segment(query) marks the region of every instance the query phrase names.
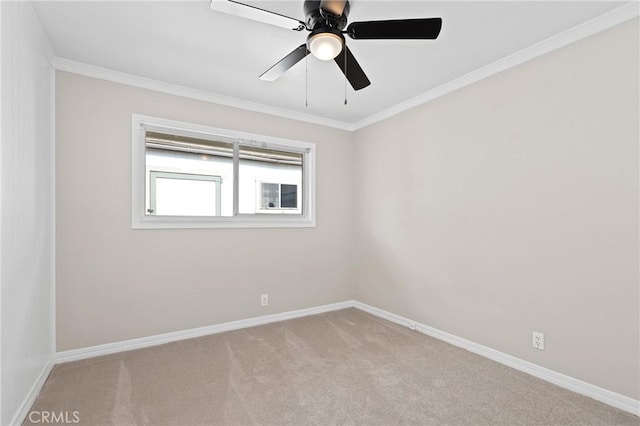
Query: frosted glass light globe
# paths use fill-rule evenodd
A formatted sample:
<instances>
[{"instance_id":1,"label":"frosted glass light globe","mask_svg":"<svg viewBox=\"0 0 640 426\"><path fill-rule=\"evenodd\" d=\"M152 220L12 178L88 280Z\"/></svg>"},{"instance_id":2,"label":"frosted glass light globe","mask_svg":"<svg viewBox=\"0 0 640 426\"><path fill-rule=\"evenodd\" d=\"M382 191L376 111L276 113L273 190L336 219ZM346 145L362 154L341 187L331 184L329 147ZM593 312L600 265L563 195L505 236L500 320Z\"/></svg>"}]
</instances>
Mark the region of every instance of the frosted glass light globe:
<instances>
[{"instance_id":1,"label":"frosted glass light globe","mask_svg":"<svg viewBox=\"0 0 640 426\"><path fill-rule=\"evenodd\" d=\"M335 58L343 49L343 41L340 36L327 32L312 35L308 41L308 47L311 53L317 58L321 60L330 60Z\"/></svg>"}]
</instances>

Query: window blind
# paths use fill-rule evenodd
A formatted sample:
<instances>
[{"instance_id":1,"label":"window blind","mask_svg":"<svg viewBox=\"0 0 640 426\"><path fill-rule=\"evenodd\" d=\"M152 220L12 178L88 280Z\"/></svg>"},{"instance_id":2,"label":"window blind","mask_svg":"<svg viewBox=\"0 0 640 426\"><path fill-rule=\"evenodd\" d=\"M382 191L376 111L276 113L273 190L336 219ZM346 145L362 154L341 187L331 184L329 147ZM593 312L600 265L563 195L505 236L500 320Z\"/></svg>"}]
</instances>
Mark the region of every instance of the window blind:
<instances>
[{"instance_id":1,"label":"window blind","mask_svg":"<svg viewBox=\"0 0 640 426\"><path fill-rule=\"evenodd\" d=\"M168 134L152 131L145 131L145 144L147 148L175 151L188 153L201 154L223 157L233 158L233 143ZM244 160L295 165L302 166L303 158L303 153L289 152L266 148L261 148L245 145L240 145L239 154L239 159Z\"/></svg>"}]
</instances>

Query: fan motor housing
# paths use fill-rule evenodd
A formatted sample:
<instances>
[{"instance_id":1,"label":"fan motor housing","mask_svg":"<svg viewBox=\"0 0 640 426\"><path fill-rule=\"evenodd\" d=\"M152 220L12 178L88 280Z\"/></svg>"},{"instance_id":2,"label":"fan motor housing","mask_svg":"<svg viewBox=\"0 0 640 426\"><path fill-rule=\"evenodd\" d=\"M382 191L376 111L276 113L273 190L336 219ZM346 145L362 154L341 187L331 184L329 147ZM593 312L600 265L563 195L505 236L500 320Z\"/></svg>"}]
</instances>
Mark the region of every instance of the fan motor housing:
<instances>
[{"instance_id":1,"label":"fan motor housing","mask_svg":"<svg viewBox=\"0 0 640 426\"><path fill-rule=\"evenodd\" d=\"M346 27L350 6L349 2L347 0L345 3L344 9L341 16L337 16L327 12L322 11L320 8L321 1L317 0L304 0L303 10L306 18L307 27L313 31L322 28L329 28L341 31Z\"/></svg>"}]
</instances>

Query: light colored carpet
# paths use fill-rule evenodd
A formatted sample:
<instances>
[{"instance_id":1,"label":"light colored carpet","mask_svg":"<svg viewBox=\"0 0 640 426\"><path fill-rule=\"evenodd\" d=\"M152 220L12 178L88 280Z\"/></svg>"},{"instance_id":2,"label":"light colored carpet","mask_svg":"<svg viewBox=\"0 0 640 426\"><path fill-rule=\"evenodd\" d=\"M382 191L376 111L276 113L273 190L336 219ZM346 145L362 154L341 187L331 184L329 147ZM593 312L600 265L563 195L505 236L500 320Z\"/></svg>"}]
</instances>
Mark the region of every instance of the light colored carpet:
<instances>
[{"instance_id":1,"label":"light colored carpet","mask_svg":"<svg viewBox=\"0 0 640 426\"><path fill-rule=\"evenodd\" d=\"M334 312L59 365L55 368L31 410L78 413L80 424L95 425L349 425L640 425L637 417L545 382L445 343L354 309Z\"/></svg>"}]
</instances>

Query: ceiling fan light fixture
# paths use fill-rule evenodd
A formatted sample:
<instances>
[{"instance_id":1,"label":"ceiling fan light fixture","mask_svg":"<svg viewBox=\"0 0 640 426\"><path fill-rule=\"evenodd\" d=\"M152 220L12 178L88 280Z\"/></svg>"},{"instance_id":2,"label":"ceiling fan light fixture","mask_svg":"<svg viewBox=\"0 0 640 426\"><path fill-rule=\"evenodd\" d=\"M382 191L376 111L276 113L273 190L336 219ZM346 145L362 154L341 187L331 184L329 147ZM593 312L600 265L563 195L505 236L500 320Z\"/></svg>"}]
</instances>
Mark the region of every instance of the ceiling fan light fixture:
<instances>
[{"instance_id":1,"label":"ceiling fan light fixture","mask_svg":"<svg viewBox=\"0 0 640 426\"><path fill-rule=\"evenodd\" d=\"M342 35L331 32L318 32L310 35L307 41L307 45L310 52L317 58L325 61L334 59L342 51L344 44L344 39Z\"/></svg>"}]
</instances>

